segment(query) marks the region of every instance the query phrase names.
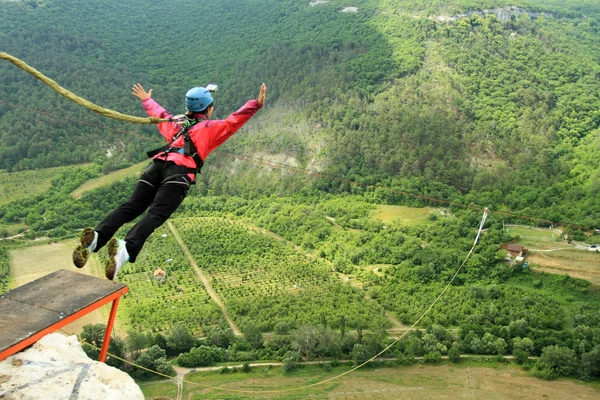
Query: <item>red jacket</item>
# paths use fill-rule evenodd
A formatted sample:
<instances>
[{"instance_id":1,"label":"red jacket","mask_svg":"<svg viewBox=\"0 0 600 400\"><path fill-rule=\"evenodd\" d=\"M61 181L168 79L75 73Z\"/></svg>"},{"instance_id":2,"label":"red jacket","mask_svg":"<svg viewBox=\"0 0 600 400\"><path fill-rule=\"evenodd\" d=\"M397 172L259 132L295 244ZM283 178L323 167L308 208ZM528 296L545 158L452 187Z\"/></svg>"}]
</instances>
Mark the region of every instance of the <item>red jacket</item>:
<instances>
[{"instance_id":1,"label":"red jacket","mask_svg":"<svg viewBox=\"0 0 600 400\"><path fill-rule=\"evenodd\" d=\"M246 104L223 120L205 120L192 126L188 132L191 139L200 157L205 160L212 151L217 148L228 139L248 121L262 106L257 100L249 100ZM153 158L169 161L173 161L175 164L195 169L196 165L192 157L175 152L169 153L160 153ZM142 101L143 106L149 116L163 118L169 118L173 116L167 112L164 108L151 98L147 98ZM177 134L181 128L176 122L164 122L158 124L159 133L169 142L172 140L173 136ZM184 139L182 135L171 146L183 148L184 144ZM194 174L190 174L190 178L194 179Z\"/></svg>"}]
</instances>

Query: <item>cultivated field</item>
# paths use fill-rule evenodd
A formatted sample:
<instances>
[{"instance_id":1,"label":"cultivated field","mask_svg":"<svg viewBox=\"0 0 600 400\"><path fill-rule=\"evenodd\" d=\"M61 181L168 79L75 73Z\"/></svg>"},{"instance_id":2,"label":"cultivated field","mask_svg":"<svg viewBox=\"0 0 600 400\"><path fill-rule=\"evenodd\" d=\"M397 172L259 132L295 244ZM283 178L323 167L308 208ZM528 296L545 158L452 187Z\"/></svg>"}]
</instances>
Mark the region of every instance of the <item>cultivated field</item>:
<instances>
[{"instance_id":1,"label":"cultivated field","mask_svg":"<svg viewBox=\"0 0 600 400\"><path fill-rule=\"evenodd\" d=\"M208 326L228 326L217 304L213 302L184 252L167 225L162 225L148 240L135 263L125 265L117 280L129 286L129 293L120 304L120 317L124 328L148 331L166 331L179 322L183 323L195 334L202 334L202 328ZM166 274L165 279L155 278L154 273L161 268Z\"/></svg>"},{"instance_id":2,"label":"cultivated field","mask_svg":"<svg viewBox=\"0 0 600 400\"><path fill-rule=\"evenodd\" d=\"M564 379L552 381L546 381L528 376L521 368L511 365L495 365L491 367L481 363L468 363L464 361L458 364L400 366L380 368L363 368L324 384L300 390L289 390L310 385L335 377L348 370L349 366L336 367L327 372L317 365L305 366L284 376L280 367L253 367L250 373L234 372L222 374L217 371L185 375L183 399L301 399L413 399L417 400L434 399L484 399L488 400L521 399L577 399L584 400L598 399L600 395L600 385ZM174 399L176 391L174 383L162 381L140 385L147 399ZM213 387L225 388L227 390L218 390Z\"/></svg>"},{"instance_id":3,"label":"cultivated field","mask_svg":"<svg viewBox=\"0 0 600 400\"><path fill-rule=\"evenodd\" d=\"M536 252L527 257L527 261L535 265L535 269L551 273L562 274L567 274L572 277L583 279L591 282L596 285L600 285L600 253L589 252L585 250L571 250L567 251L560 251L541 253L543 252Z\"/></svg>"},{"instance_id":4,"label":"cultivated field","mask_svg":"<svg viewBox=\"0 0 600 400\"><path fill-rule=\"evenodd\" d=\"M249 321L268 328L283 320L291 324L318 323L321 314L329 315L332 323L336 323L343 313L347 318L360 312L367 313L385 325L390 325L381 306L375 302L364 298L362 290L343 284L332 275L330 266L321 260L308 256L293 245L275 238L243 223L221 218L187 218L174 220L173 223L198 265L210 279L213 288L227 306L228 310L239 325Z\"/></svg>"},{"instance_id":5,"label":"cultivated field","mask_svg":"<svg viewBox=\"0 0 600 400\"><path fill-rule=\"evenodd\" d=\"M50 186L53 179L61 173L67 170L80 167L65 167L47 168L14 172L0 171L0 204L12 202L28 196L35 195L45 192Z\"/></svg>"},{"instance_id":6,"label":"cultivated field","mask_svg":"<svg viewBox=\"0 0 600 400\"><path fill-rule=\"evenodd\" d=\"M560 234L555 231L547 229L517 226L507 226L505 232L510 235L518 235L520 238L518 243L531 250L571 249L575 246L560 240Z\"/></svg>"}]
</instances>

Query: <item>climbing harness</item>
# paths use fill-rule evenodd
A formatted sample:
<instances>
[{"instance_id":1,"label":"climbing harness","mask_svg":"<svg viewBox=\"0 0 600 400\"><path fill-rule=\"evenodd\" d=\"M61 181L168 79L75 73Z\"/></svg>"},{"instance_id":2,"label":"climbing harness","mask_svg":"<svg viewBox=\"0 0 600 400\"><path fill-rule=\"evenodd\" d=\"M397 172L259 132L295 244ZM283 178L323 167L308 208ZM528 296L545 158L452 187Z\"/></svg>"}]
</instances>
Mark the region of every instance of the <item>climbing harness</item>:
<instances>
[{"instance_id":1,"label":"climbing harness","mask_svg":"<svg viewBox=\"0 0 600 400\"><path fill-rule=\"evenodd\" d=\"M169 153L176 152L193 158L196 164L196 168L180 167L186 170L186 173L200 173L202 167L204 162L198 153L194 144L189 135L189 129L198 123L204 121L202 118L194 119L189 118L185 115L178 115L169 119L170 122L174 122L180 125L181 127L180 131L174 135L171 141L167 144L159 148L147 152L147 157L152 158L161 153ZM184 139L184 146L183 148L172 146L174 142L180 138L182 135Z\"/></svg>"}]
</instances>

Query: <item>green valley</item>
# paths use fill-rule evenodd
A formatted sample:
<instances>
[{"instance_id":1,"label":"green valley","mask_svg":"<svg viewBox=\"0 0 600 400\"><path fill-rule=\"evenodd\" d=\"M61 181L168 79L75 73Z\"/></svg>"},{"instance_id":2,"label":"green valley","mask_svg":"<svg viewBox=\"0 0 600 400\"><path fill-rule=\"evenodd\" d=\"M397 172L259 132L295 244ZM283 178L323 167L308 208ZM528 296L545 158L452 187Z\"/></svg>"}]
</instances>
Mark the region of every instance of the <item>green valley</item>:
<instances>
[{"instance_id":1,"label":"green valley","mask_svg":"<svg viewBox=\"0 0 600 400\"><path fill-rule=\"evenodd\" d=\"M67 89L96 104L136 117L146 114L130 90L137 81L153 91L153 98L175 115L184 111L184 94L190 87L218 83L214 118L224 118L256 94L262 81L268 85L266 105L249 123L212 154L179 209L149 238L136 262L126 264L117 279L130 287L118 310L118 334L110 350L142 368L110 358L108 363L124 370L141 383L147 398L176 397L173 383L158 380L147 369L171 376L184 370L186 380L238 389L291 389L332 378L370 360L374 361L313 393L312 389L272 398L379 396L374 390L389 390L390 399L412 388L428 398L447 392L484 396L493 389L499 398L514 398L516 387L527 387L532 397L555 391L581 390L582 398L597 396L600 376L600 254L592 250L600 241L600 6L594 0L431 0L298 1L294 0L147 1L33 0L0 2L0 49L25 61ZM84 227L93 226L130 195L150 150L164 143L155 126L135 125L102 117L67 100L6 61L0 65L0 294L49 268L74 268L66 254ZM185 398L248 398L244 395L186 386ZM102 342L100 323L76 327L83 339ZM101 276L107 253L103 248L82 272ZM490 212L475 245L485 207ZM219 370L189 372L209 365ZM264 361L277 366L249 367Z\"/></svg>"}]
</instances>

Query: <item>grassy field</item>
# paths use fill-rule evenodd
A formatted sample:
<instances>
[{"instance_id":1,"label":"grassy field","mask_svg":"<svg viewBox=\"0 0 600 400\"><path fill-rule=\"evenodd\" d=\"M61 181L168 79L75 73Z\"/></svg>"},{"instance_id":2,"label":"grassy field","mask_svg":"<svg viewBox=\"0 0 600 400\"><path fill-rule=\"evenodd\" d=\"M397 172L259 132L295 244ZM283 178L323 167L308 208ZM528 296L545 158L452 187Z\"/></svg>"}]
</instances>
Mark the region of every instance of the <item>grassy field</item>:
<instances>
[{"instance_id":1,"label":"grassy field","mask_svg":"<svg viewBox=\"0 0 600 400\"><path fill-rule=\"evenodd\" d=\"M53 244L42 244L25 248L15 249L11 251L11 275L9 285L9 290L18 287L49 274L60 269L72 270L86 274L103 277L103 272L98 263L98 260L94 255L82 270L75 269L71 261L74 241L68 241ZM63 328L67 333L80 333L84 325L102 323L106 324L110 310L110 304L102 307L90 313L84 317ZM118 320L115 327L115 333L120 335L122 332Z\"/></svg>"},{"instance_id":2,"label":"grassy field","mask_svg":"<svg viewBox=\"0 0 600 400\"><path fill-rule=\"evenodd\" d=\"M8 237L16 235L26 230L27 226L23 223L5 224L0 223L0 232L4 232L6 233Z\"/></svg>"},{"instance_id":3,"label":"grassy field","mask_svg":"<svg viewBox=\"0 0 600 400\"><path fill-rule=\"evenodd\" d=\"M527 256L527 261L535 265L535 269L550 273L563 274L567 274L573 277L587 280L596 285L600 285L600 253L581 250L567 250L569 251L541 252L536 252Z\"/></svg>"},{"instance_id":4,"label":"grassy field","mask_svg":"<svg viewBox=\"0 0 600 400\"><path fill-rule=\"evenodd\" d=\"M520 237L518 244L520 244L527 248L548 250L549 249L570 249L574 246L560 240L560 236L557 232L546 229L528 227L514 226L507 226L505 230L507 234Z\"/></svg>"},{"instance_id":5,"label":"grassy field","mask_svg":"<svg viewBox=\"0 0 600 400\"><path fill-rule=\"evenodd\" d=\"M249 373L231 372L222 374L217 371L186 374L182 398L188 400L211 399L323 399L414 399L418 400L433 399L487 399L491 400L510 399L597 399L600 395L600 385L564 379L553 381L546 381L528 376L522 369L513 365L495 365L491 367L484 363L463 362L458 364L399 366L381 368L365 367L326 383L299 390L294 389L315 384L342 374L351 367L344 365L326 371L317 365L304 366L285 375L279 367L253 367ZM175 383L163 381L140 385L147 399L175 398L176 388ZM215 387L227 389L221 391Z\"/></svg>"},{"instance_id":6,"label":"grassy field","mask_svg":"<svg viewBox=\"0 0 600 400\"><path fill-rule=\"evenodd\" d=\"M385 223L388 223L395 220L399 220L405 224L419 224L427 221L431 213L441 216L442 210L430 207L418 208L402 206L386 205L379 205L372 213L372 219L378 219Z\"/></svg>"},{"instance_id":7,"label":"grassy field","mask_svg":"<svg viewBox=\"0 0 600 400\"><path fill-rule=\"evenodd\" d=\"M576 249L575 245L557 241L559 236L556 232L544 229L525 227L517 227L511 226L506 228L509 234L521 236L518 243L527 248L529 252L525 260L531 265L533 269L550 273L561 274L567 274L570 276L587 280L597 285L600 285L600 253L596 252L591 252L585 249Z\"/></svg>"},{"instance_id":8,"label":"grassy field","mask_svg":"<svg viewBox=\"0 0 600 400\"><path fill-rule=\"evenodd\" d=\"M0 204L8 203L32 195L36 195L44 192L49 188L53 179L59 174L69 169L80 168L80 166L70 166L66 167L61 167L32 170L13 172L0 171Z\"/></svg>"},{"instance_id":9,"label":"grassy field","mask_svg":"<svg viewBox=\"0 0 600 400\"><path fill-rule=\"evenodd\" d=\"M144 168L149 164L147 160L127 168L113 172L109 174L87 181L73 192L70 194L77 199L84 193L91 190L120 181L129 177L138 177Z\"/></svg>"}]
</instances>

